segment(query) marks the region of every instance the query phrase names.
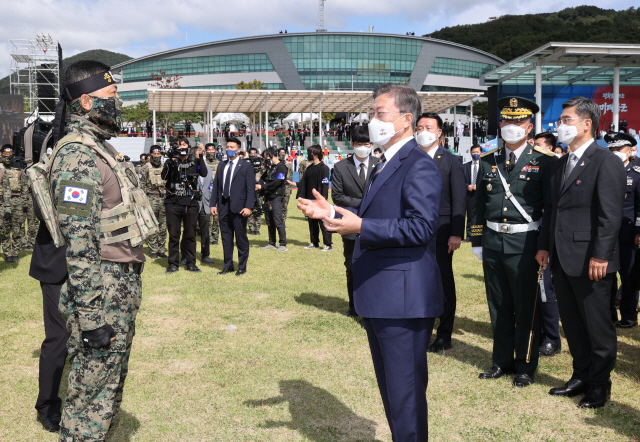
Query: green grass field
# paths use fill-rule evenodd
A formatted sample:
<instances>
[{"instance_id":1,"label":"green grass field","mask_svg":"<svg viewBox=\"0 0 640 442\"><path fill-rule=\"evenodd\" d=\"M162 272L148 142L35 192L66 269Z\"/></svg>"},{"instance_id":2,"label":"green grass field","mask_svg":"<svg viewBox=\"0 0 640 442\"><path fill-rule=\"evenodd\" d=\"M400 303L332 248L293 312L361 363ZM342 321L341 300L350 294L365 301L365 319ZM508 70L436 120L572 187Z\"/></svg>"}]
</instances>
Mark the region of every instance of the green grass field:
<instances>
[{"instance_id":1,"label":"green grass field","mask_svg":"<svg viewBox=\"0 0 640 442\"><path fill-rule=\"evenodd\" d=\"M213 265L199 264L203 272L197 275L182 270L173 275L165 275L166 259L149 262L143 275L143 295L122 409L108 436L108 441L272 441L283 442L306 441L391 441L372 366L366 336L359 323L342 315L348 309L341 240L334 235L334 251L303 250L308 243L308 227L291 199L287 232L289 252L260 251L267 241L266 226L262 225L260 237L250 236L251 248L246 276L216 275L222 266L222 247L212 246ZM453 257L459 301L452 348L443 355L429 355L430 381L428 391L430 437L435 441L623 441L640 439L639 328L620 332L618 360L613 376L612 400L601 410L578 410L578 399L561 399L548 396L548 388L561 385L571 376L571 360L565 340L561 355L541 361L533 386L525 389L512 388L510 376L494 381L478 380L477 373L491 367L492 338L480 263L473 255L467 243ZM35 419L34 404L37 396L39 347L44 337L42 321L42 299L38 282L28 276L30 252L22 252L20 264L0 264L0 441L56 441L58 436L45 432ZM67 389L63 379L62 398Z\"/></svg>"}]
</instances>

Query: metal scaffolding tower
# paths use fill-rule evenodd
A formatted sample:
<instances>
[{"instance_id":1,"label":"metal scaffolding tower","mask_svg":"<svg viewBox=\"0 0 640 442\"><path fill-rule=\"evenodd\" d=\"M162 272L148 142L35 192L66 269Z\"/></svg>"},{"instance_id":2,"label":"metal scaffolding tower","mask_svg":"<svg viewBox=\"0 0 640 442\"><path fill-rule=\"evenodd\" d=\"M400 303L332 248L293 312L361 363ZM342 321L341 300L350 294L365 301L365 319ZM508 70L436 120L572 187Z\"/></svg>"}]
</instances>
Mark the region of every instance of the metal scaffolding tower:
<instances>
[{"instance_id":1,"label":"metal scaffolding tower","mask_svg":"<svg viewBox=\"0 0 640 442\"><path fill-rule=\"evenodd\" d=\"M325 28L324 11L324 4L326 0L319 0L318 26L319 24L319 26L316 32L327 32L327 29Z\"/></svg>"},{"instance_id":2,"label":"metal scaffolding tower","mask_svg":"<svg viewBox=\"0 0 640 442\"><path fill-rule=\"evenodd\" d=\"M23 94L25 102L25 112L26 116L32 115L47 119L53 118L60 91L60 84L59 47L58 42L53 40L49 34L38 33L35 40L22 39L10 40L13 46L11 54L12 58L10 70L10 94Z\"/></svg>"}]
</instances>

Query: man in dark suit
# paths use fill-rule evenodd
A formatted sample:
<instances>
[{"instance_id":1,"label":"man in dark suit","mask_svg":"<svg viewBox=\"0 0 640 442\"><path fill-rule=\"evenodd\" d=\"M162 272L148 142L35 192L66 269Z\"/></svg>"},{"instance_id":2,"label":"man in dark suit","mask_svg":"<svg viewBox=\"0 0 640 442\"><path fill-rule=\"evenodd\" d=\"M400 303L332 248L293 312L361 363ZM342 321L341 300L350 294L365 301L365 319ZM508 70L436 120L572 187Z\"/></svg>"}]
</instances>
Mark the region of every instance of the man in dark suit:
<instances>
[{"instance_id":1,"label":"man in dark suit","mask_svg":"<svg viewBox=\"0 0 640 442\"><path fill-rule=\"evenodd\" d=\"M228 138L226 142L226 154L229 160L219 163L213 185L210 202L212 216L218 215L223 246L224 262L223 270L217 274L226 274L234 271L233 260L233 240L234 234L238 250L238 268L236 276L246 273L246 268L249 252L249 242L246 231L247 227L247 217L251 214L255 201L255 174L251 163L239 157L238 153L242 143L236 138Z\"/></svg>"},{"instance_id":2,"label":"man in dark suit","mask_svg":"<svg viewBox=\"0 0 640 442\"><path fill-rule=\"evenodd\" d=\"M454 142L454 147L453 147L455 152L457 153L459 151L459 147L460 137L456 134L454 137L453 144Z\"/></svg>"},{"instance_id":3,"label":"man in dark suit","mask_svg":"<svg viewBox=\"0 0 640 442\"><path fill-rule=\"evenodd\" d=\"M456 290L452 264L453 252L460 247L465 226L466 199L466 189L461 162L459 158L438 144L442 134L442 121L438 114L432 113L423 113L418 121L416 127L418 145L435 161L442 180L442 194L436 236L436 256L444 293L444 310L441 316L435 341L429 348L429 352L438 352L452 348L451 339L456 307Z\"/></svg>"},{"instance_id":4,"label":"man in dark suit","mask_svg":"<svg viewBox=\"0 0 640 442\"><path fill-rule=\"evenodd\" d=\"M603 407L610 397L611 387L610 374L616 362L617 341L616 332L609 313L609 302L612 274L619 270L618 235L622 221L626 179L623 163L610 151L600 148L594 139L600 116L600 107L585 97L575 97L564 103L557 128L559 141L570 146L570 152L557 162L550 180L551 204L544 210L551 215L545 216L538 243L539 253L535 256L541 266L551 265L558 306L563 327L573 359L573 375L564 386L550 389L550 395L567 396L585 395L577 406L587 408Z\"/></svg>"},{"instance_id":5,"label":"man in dark suit","mask_svg":"<svg viewBox=\"0 0 640 442\"><path fill-rule=\"evenodd\" d=\"M368 124L355 126L352 132L352 137L355 154L335 164L332 173L332 186L331 195L334 203L342 207L356 207L360 204L367 181L378 159L371 155L372 144L369 139ZM342 235L349 303L349 308L345 316L352 317L357 316L353 300L353 282L352 259L356 238L354 233Z\"/></svg>"},{"instance_id":6,"label":"man in dark suit","mask_svg":"<svg viewBox=\"0 0 640 442\"><path fill-rule=\"evenodd\" d=\"M463 165L463 170L465 182L467 189L466 196L467 194L467 218L466 237L466 241L469 242L471 237L471 219L473 208L475 204L475 200L477 176L479 168L479 161L482 151L481 146L475 145L471 147L470 152L472 160L464 164Z\"/></svg>"},{"instance_id":7,"label":"man in dark suit","mask_svg":"<svg viewBox=\"0 0 640 442\"><path fill-rule=\"evenodd\" d=\"M46 225L42 220L41 212L34 199L34 211L40 223L34 246L29 275L40 282L43 298L43 308L45 339L41 346L39 365L39 392L35 407L37 411L37 419L47 431L56 432L60 431L61 411L62 401L58 394L67 355L67 343L69 336L65 322L58 310L61 287L68 279L66 260L66 246L56 247Z\"/></svg>"},{"instance_id":8,"label":"man in dark suit","mask_svg":"<svg viewBox=\"0 0 640 442\"><path fill-rule=\"evenodd\" d=\"M301 199L298 206L308 216L324 219L328 230L343 234L356 233L356 240L353 257L354 301L357 314L364 318L363 324L366 329L376 375L387 418L394 441L426 441L428 436L426 390L428 378L426 354L434 321L443 311L442 286L437 266L435 250L436 229L441 196L441 181L437 167L431 158L420 149L413 137L413 127L420 113L420 99L410 86L402 84L383 84L375 87L373 92L374 102L370 115L369 132L371 141L384 147L385 152L371 174L361 204L356 208L333 207L316 192L316 201ZM332 218L333 211L341 218Z\"/></svg>"}]
</instances>

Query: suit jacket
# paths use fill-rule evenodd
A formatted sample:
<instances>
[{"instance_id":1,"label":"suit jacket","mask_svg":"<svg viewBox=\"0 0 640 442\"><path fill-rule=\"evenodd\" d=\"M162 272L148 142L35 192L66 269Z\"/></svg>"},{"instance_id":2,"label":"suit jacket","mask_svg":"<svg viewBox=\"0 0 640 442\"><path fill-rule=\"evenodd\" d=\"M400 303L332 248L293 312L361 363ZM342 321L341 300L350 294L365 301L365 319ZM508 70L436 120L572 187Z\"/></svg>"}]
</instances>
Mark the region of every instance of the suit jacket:
<instances>
[{"instance_id":1,"label":"suit jacket","mask_svg":"<svg viewBox=\"0 0 640 442\"><path fill-rule=\"evenodd\" d=\"M463 237L465 229L465 219L467 204L466 188L462 165L457 157L447 150L439 145L433 158L436 164L442 180L442 194L437 229L436 242L446 244L451 236Z\"/></svg>"},{"instance_id":2,"label":"suit jacket","mask_svg":"<svg viewBox=\"0 0 640 442\"><path fill-rule=\"evenodd\" d=\"M354 299L356 311L363 318L432 318L440 316L443 310L443 292L435 252L435 242L442 183L435 162L410 138L386 164L373 184L369 186L358 208L346 208L362 217L361 232L357 235L353 253Z\"/></svg>"},{"instance_id":3,"label":"suit jacket","mask_svg":"<svg viewBox=\"0 0 640 442\"><path fill-rule=\"evenodd\" d=\"M255 176L252 164L244 159L240 158L232 174L232 178L230 190L230 210L235 213L239 213L244 208L253 209L255 202ZM229 161L219 162L213 186L210 203L211 207L218 207L222 200L223 194L223 179L224 169Z\"/></svg>"},{"instance_id":4,"label":"suit jacket","mask_svg":"<svg viewBox=\"0 0 640 442\"><path fill-rule=\"evenodd\" d=\"M198 189L200 189L202 193L202 199L198 202L199 208L199 212L205 211L209 214L210 203L210 199L213 188L214 173L218 171L213 171L211 166L207 165L207 173L206 177L198 176Z\"/></svg>"},{"instance_id":5,"label":"suit jacket","mask_svg":"<svg viewBox=\"0 0 640 442\"><path fill-rule=\"evenodd\" d=\"M54 245L53 240L43 220L39 207L33 197L33 205L35 214L40 222L38 231L36 237L30 266L29 275L33 278L44 283L55 284L63 282L67 278L68 274L66 258L66 244L58 248Z\"/></svg>"},{"instance_id":6,"label":"suit jacket","mask_svg":"<svg viewBox=\"0 0 640 442\"><path fill-rule=\"evenodd\" d=\"M334 204L344 207L356 207L360 204L364 191L364 187L361 183L359 177L359 172L356 168L353 157L349 157L335 164L332 170L332 185L331 194ZM370 154L366 174L367 182L378 159ZM342 237L349 240L356 240L356 234L347 234Z\"/></svg>"},{"instance_id":7,"label":"suit jacket","mask_svg":"<svg viewBox=\"0 0 640 442\"><path fill-rule=\"evenodd\" d=\"M570 276L576 277L588 275L589 262L592 257L609 261L606 273L619 271L619 260L617 251L618 235L622 221L623 205L626 188L626 175L622 161L606 149L600 148L595 140L586 150L575 166L565 184L563 177L569 155L565 155L555 164L550 181L550 206L544 210L551 216L544 216L538 244L539 249L548 251L552 260L555 250L564 271Z\"/></svg>"},{"instance_id":8,"label":"suit jacket","mask_svg":"<svg viewBox=\"0 0 640 442\"><path fill-rule=\"evenodd\" d=\"M466 187L467 186L472 184L472 171L473 161L470 161L466 163L462 164L465 183ZM472 192L467 191L467 197L472 197L475 195L475 191L470 191ZM477 184L477 179L478 177L476 175L476 186ZM479 162L478 165L478 169L477 169L479 172Z\"/></svg>"}]
</instances>

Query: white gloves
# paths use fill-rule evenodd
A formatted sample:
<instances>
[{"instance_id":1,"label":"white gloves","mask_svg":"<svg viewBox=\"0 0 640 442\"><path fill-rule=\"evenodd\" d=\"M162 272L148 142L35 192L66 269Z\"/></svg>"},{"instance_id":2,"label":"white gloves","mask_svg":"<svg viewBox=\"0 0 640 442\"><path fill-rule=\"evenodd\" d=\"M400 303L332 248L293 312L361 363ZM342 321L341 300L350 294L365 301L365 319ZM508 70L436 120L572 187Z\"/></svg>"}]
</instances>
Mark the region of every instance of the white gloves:
<instances>
[{"instance_id":1,"label":"white gloves","mask_svg":"<svg viewBox=\"0 0 640 442\"><path fill-rule=\"evenodd\" d=\"M472 247L472 253L480 260L482 260L483 259L482 248L483 247Z\"/></svg>"}]
</instances>

